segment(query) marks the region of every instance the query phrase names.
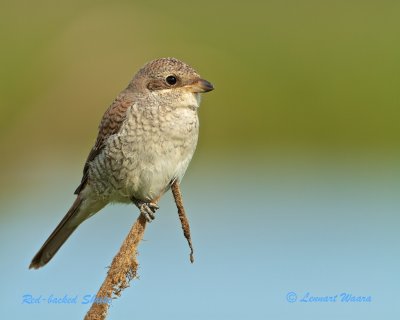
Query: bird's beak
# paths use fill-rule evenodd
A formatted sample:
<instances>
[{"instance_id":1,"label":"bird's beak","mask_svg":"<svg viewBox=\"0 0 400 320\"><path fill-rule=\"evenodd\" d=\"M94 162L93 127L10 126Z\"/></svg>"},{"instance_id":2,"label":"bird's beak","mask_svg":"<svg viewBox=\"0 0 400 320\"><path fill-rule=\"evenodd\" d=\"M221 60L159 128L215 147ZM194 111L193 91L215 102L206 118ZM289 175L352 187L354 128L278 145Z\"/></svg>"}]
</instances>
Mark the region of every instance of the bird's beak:
<instances>
[{"instance_id":1,"label":"bird's beak","mask_svg":"<svg viewBox=\"0 0 400 320\"><path fill-rule=\"evenodd\" d=\"M202 93L211 91L215 88L214 87L211 83L206 80L202 79L200 79L187 86L190 91L194 93Z\"/></svg>"}]
</instances>

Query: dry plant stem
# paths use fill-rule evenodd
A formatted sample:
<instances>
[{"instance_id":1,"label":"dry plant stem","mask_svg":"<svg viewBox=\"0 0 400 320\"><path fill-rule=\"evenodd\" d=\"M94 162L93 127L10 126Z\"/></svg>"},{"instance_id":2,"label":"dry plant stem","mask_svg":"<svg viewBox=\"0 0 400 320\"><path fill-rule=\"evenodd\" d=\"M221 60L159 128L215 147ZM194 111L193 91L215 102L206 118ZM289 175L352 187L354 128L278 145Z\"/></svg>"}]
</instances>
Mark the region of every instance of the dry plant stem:
<instances>
[{"instance_id":1,"label":"dry plant stem","mask_svg":"<svg viewBox=\"0 0 400 320\"><path fill-rule=\"evenodd\" d=\"M178 211L179 218L181 222L182 229L185 237L186 238L191 251L190 254L190 262L193 263L194 261L194 257L193 253L194 253L191 239L189 222L187 218L183 204L182 196L180 190L179 183L175 180L173 184L171 186L171 190L173 194Z\"/></svg>"},{"instance_id":2,"label":"dry plant stem","mask_svg":"<svg viewBox=\"0 0 400 320\"><path fill-rule=\"evenodd\" d=\"M97 301L106 301L115 297L119 297L124 289L129 286L129 281L136 277L137 273L138 265L136 258L138 245L143 237L146 225L146 218L140 214L113 260L106 277L96 296ZM179 185L176 181L172 184L171 188L176 204L184 235L190 247L190 262L194 262L192 241L191 240L189 223L184 210L182 197ZM84 320L104 320L107 316L109 305L108 303L93 303L86 315Z\"/></svg>"},{"instance_id":3,"label":"dry plant stem","mask_svg":"<svg viewBox=\"0 0 400 320\"><path fill-rule=\"evenodd\" d=\"M129 281L136 277L138 267L138 263L136 259L137 247L143 237L146 225L146 218L140 214L136 221L113 260L106 277L96 296L99 301L106 301L109 299L120 296L122 291L129 286ZM108 312L109 304L107 303L93 303L86 315L84 319L87 320L101 320L106 318Z\"/></svg>"}]
</instances>

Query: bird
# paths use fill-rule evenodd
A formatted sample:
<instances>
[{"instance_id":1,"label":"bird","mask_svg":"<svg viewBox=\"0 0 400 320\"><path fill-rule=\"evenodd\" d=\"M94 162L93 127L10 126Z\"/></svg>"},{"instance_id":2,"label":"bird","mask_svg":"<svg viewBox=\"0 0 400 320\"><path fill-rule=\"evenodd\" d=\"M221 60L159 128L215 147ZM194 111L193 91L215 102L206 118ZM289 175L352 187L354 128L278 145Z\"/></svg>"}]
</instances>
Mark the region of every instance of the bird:
<instances>
[{"instance_id":1,"label":"bird","mask_svg":"<svg viewBox=\"0 0 400 320\"><path fill-rule=\"evenodd\" d=\"M201 101L201 94L211 91L215 88L210 82L204 79L189 65L175 58L159 58L146 63L134 76L125 89L120 92L105 112L99 125L97 139L86 160L81 181L75 192L76 198L71 207L31 261L29 268L37 269L47 264L78 226L110 203L133 203L148 222L154 220L158 200L170 189L172 184L176 182L180 183L195 152L199 133L198 109Z\"/></svg>"}]
</instances>

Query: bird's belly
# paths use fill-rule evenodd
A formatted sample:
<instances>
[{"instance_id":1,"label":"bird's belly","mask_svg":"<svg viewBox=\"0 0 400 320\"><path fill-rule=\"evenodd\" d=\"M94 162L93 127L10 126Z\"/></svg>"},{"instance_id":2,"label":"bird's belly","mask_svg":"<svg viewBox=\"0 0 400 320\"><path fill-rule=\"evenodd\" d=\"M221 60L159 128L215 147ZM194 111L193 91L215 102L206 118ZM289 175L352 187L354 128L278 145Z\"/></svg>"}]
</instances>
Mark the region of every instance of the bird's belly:
<instances>
[{"instance_id":1,"label":"bird's belly","mask_svg":"<svg viewBox=\"0 0 400 320\"><path fill-rule=\"evenodd\" d=\"M194 147L182 146L176 146L173 142L163 142L165 143L151 145L147 144L146 148L132 152L131 156L128 155L123 162L120 174L120 181L122 181L122 187L119 191L119 194L124 197L126 196L133 197L138 200L147 201L151 201L160 197L169 187L172 180L182 178L186 170L194 151ZM133 162L132 159L138 159Z\"/></svg>"},{"instance_id":2,"label":"bird's belly","mask_svg":"<svg viewBox=\"0 0 400 320\"><path fill-rule=\"evenodd\" d=\"M93 163L91 173L91 181L98 195L115 202L130 202L132 198L144 201L152 201L158 199L169 187L172 180L176 179L180 180L183 176L193 155L197 144L198 130L197 114L186 112L191 117L166 116L167 120L161 125L148 124L139 125L139 120L135 123L128 120L125 124L120 133L109 138L107 146ZM181 110L179 115L185 114Z\"/></svg>"}]
</instances>

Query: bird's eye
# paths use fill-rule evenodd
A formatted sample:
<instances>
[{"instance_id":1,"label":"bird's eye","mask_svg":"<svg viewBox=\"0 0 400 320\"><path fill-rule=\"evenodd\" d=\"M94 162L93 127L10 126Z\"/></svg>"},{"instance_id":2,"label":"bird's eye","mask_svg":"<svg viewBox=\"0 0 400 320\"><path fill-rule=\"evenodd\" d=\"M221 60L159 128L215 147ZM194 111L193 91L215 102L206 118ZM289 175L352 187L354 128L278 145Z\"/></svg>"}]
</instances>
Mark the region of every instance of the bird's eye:
<instances>
[{"instance_id":1,"label":"bird's eye","mask_svg":"<svg viewBox=\"0 0 400 320\"><path fill-rule=\"evenodd\" d=\"M175 85L177 81L177 78L175 76L171 75L166 78L166 82L170 85Z\"/></svg>"}]
</instances>

